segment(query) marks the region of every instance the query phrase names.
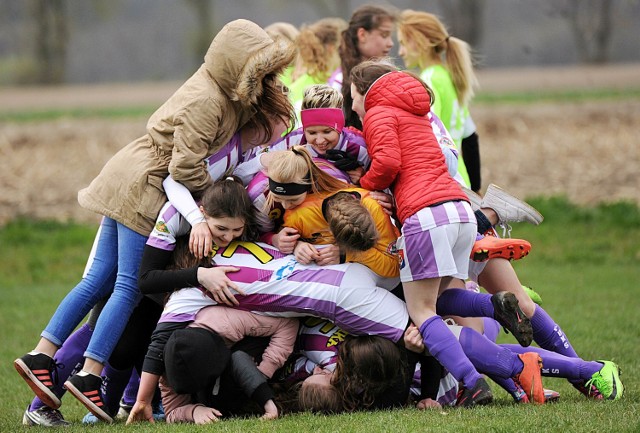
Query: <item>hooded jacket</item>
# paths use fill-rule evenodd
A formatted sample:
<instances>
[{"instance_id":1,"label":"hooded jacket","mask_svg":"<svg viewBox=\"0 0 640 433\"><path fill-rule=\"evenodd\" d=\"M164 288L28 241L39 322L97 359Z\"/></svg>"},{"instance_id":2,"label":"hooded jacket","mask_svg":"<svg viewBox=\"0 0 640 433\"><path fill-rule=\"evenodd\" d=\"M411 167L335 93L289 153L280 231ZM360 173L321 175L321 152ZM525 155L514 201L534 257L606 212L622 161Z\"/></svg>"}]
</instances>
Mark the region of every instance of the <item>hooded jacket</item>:
<instances>
[{"instance_id":1,"label":"hooded jacket","mask_svg":"<svg viewBox=\"0 0 640 433\"><path fill-rule=\"evenodd\" d=\"M109 217L143 235L149 235L159 211L167 200L162 185L163 179L169 174L192 192L201 191L212 182L203 160L217 151L257 112L254 105L262 92L262 79L268 74L279 74L294 58L294 48L284 40L273 40L256 23L240 19L228 23L214 38L204 58L204 64L148 119L146 134L130 143L113 156L89 186L78 193L78 200L82 207Z\"/></svg>"},{"instance_id":2,"label":"hooded jacket","mask_svg":"<svg viewBox=\"0 0 640 433\"><path fill-rule=\"evenodd\" d=\"M429 93L417 79L406 73L398 71L386 74L373 83L365 96L364 134L371 160L370 168L360 180L360 186L370 190L392 189L396 203L398 217L402 223L410 216L423 208L454 200L468 200L458 184L449 174L444 156L427 117L430 110L430 100Z\"/></svg>"}]
</instances>

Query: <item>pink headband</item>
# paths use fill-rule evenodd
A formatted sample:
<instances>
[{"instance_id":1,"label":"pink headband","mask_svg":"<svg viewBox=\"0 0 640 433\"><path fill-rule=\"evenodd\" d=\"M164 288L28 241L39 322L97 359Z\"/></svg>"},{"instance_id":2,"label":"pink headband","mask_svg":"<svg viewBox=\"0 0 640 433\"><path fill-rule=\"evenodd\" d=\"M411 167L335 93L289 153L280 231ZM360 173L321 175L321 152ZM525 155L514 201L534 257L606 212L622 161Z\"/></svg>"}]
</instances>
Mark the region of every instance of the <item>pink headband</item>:
<instances>
[{"instance_id":1,"label":"pink headband","mask_svg":"<svg viewBox=\"0 0 640 433\"><path fill-rule=\"evenodd\" d=\"M320 125L329 127L334 129L341 134L345 122L344 115L341 109L337 108L315 108L313 109L306 109L301 111L301 119L303 128Z\"/></svg>"}]
</instances>

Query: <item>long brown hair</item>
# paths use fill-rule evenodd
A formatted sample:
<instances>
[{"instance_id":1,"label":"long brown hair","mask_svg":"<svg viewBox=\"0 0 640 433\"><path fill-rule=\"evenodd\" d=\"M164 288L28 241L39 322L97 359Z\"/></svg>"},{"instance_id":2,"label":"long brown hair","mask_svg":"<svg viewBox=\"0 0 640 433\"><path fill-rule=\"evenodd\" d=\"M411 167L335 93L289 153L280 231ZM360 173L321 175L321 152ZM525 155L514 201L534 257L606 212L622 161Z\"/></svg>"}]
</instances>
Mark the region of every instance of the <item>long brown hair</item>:
<instances>
[{"instance_id":1,"label":"long brown hair","mask_svg":"<svg viewBox=\"0 0 640 433\"><path fill-rule=\"evenodd\" d=\"M255 128L258 132L259 142L266 142L272 136L274 128L274 124L279 121L286 125L291 129L295 123L295 112L288 96L288 88L273 74L267 74L263 80L263 91L254 105L256 112L249 120L246 126Z\"/></svg>"},{"instance_id":2,"label":"long brown hair","mask_svg":"<svg viewBox=\"0 0 640 433\"><path fill-rule=\"evenodd\" d=\"M354 11L348 24L347 29L343 31L339 51L343 76L342 89L342 93L344 97L344 105L343 110L345 114L345 126L354 126L360 129L361 125L357 115L352 109L352 104L353 100L350 88L350 73L353 68L363 60L362 55L358 47L358 31L361 27L368 31L376 29L387 21L395 22L395 14L390 10L378 5L365 5L358 8Z\"/></svg>"},{"instance_id":3,"label":"long brown hair","mask_svg":"<svg viewBox=\"0 0 640 433\"><path fill-rule=\"evenodd\" d=\"M408 394L407 367L406 358L395 344L389 340L379 336L368 335L348 338L339 346L338 359L332 382L338 389L342 396L346 410L351 411L376 407L380 401L389 398L385 394L402 387L406 382Z\"/></svg>"}]
</instances>

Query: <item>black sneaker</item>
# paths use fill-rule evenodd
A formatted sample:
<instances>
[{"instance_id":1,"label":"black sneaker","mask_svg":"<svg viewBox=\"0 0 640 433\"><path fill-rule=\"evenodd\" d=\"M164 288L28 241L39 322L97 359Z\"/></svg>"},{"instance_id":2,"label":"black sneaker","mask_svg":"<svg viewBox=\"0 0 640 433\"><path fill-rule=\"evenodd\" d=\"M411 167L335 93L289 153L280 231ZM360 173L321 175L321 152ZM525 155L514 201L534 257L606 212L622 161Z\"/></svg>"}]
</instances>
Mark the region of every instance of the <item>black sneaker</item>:
<instances>
[{"instance_id":1,"label":"black sneaker","mask_svg":"<svg viewBox=\"0 0 640 433\"><path fill-rule=\"evenodd\" d=\"M57 409L62 405L60 400L53 391L54 384L58 382L56 373L54 382L53 372L57 373L57 369L54 359L43 353L37 354L27 354L19 358L14 361L14 367L36 395L47 406L53 409Z\"/></svg>"},{"instance_id":2,"label":"black sneaker","mask_svg":"<svg viewBox=\"0 0 640 433\"><path fill-rule=\"evenodd\" d=\"M533 337L533 332L531 322L529 318L524 313L520 308L517 299L513 293L503 291L492 295L491 299L494 309L494 318L502 325L506 332L510 333L514 336L521 346L526 347L532 343Z\"/></svg>"},{"instance_id":3,"label":"black sneaker","mask_svg":"<svg viewBox=\"0 0 640 433\"><path fill-rule=\"evenodd\" d=\"M92 374L88 374L83 376L76 374L68 379L63 386L92 413L100 420L111 423L113 419L106 411L106 406L104 402L101 389L103 381L101 377Z\"/></svg>"},{"instance_id":4,"label":"black sneaker","mask_svg":"<svg viewBox=\"0 0 640 433\"><path fill-rule=\"evenodd\" d=\"M470 389L466 388L461 388L458 393L457 397L456 406L469 407L480 405L485 405L491 403L493 400L492 392L488 384L484 378L479 378L473 388Z\"/></svg>"},{"instance_id":5,"label":"black sneaker","mask_svg":"<svg viewBox=\"0 0 640 433\"><path fill-rule=\"evenodd\" d=\"M53 409L47 406L43 406L34 411L29 411L28 407L23 416L23 425L30 426L56 427L67 426L71 424L69 422L65 421L60 411L56 409Z\"/></svg>"}]
</instances>

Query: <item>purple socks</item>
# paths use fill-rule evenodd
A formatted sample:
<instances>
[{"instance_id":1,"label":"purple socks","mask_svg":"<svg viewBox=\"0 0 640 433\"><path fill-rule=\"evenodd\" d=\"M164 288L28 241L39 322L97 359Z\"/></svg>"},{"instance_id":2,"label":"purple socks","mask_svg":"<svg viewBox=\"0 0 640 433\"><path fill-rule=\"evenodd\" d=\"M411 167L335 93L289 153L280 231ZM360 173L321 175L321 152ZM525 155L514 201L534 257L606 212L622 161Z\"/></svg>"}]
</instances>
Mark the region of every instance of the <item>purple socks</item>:
<instances>
[{"instance_id":1,"label":"purple socks","mask_svg":"<svg viewBox=\"0 0 640 433\"><path fill-rule=\"evenodd\" d=\"M426 320L419 328L421 334L425 345L431 354L459 381L463 382L465 387L472 388L481 377L463 351L461 346L452 332L442 320L440 316L436 315Z\"/></svg>"},{"instance_id":2,"label":"purple socks","mask_svg":"<svg viewBox=\"0 0 640 433\"><path fill-rule=\"evenodd\" d=\"M530 318L533 330L533 337L535 341L541 348L570 357L579 357L576 353L561 329L546 312L546 311L536 304L536 310L532 317Z\"/></svg>"}]
</instances>

